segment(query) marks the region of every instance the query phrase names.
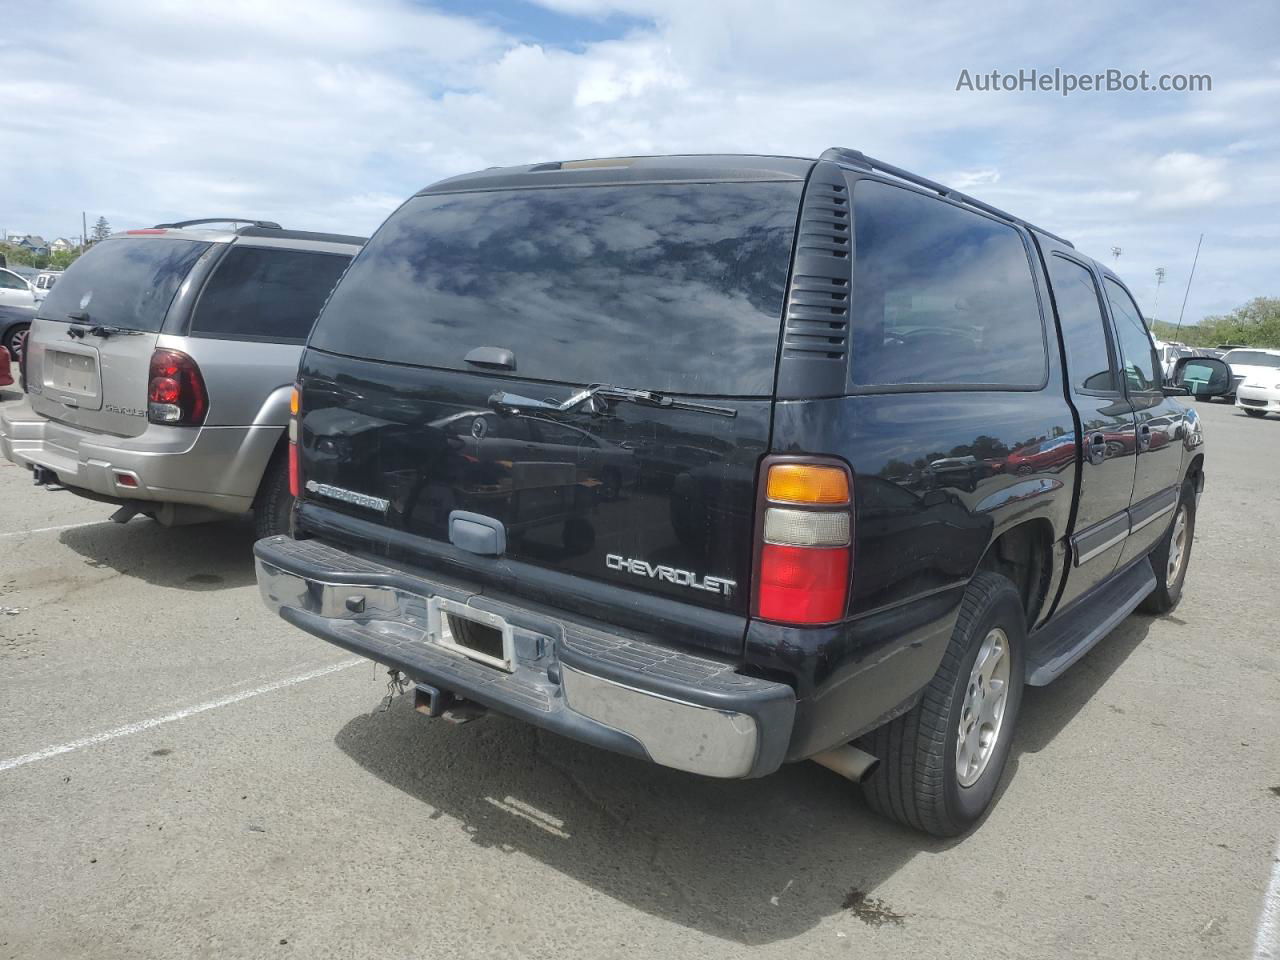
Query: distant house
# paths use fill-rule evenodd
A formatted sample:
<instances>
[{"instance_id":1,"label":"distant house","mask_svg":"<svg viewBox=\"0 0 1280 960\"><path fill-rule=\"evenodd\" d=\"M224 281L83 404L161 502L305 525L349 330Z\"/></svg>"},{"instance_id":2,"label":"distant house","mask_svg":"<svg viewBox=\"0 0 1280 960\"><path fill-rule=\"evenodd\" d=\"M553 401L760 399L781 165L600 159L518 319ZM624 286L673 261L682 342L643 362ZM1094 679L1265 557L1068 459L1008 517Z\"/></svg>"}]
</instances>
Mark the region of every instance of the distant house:
<instances>
[{"instance_id":1,"label":"distant house","mask_svg":"<svg viewBox=\"0 0 1280 960\"><path fill-rule=\"evenodd\" d=\"M49 252L49 245L43 238L38 235L29 235L23 238L19 245L37 256L46 256Z\"/></svg>"},{"instance_id":2,"label":"distant house","mask_svg":"<svg viewBox=\"0 0 1280 960\"><path fill-rule=\"evenodd\" d=\"M51 253L68 252L75 249L75 244L65 238L58 237L49 244L49 249Z\"/></svg>"},{"instance_id":3,"label":"distant house","mask_svg":"<svg viewBox=\"0 0 1280 960\"><path fill-rule=\"evenodd\" d=\"M36 256L46 256L50 251L48 243L38 235L24 235L12 234L7 237L7 243L24 249Z\"/></svg>"}]
</instances>

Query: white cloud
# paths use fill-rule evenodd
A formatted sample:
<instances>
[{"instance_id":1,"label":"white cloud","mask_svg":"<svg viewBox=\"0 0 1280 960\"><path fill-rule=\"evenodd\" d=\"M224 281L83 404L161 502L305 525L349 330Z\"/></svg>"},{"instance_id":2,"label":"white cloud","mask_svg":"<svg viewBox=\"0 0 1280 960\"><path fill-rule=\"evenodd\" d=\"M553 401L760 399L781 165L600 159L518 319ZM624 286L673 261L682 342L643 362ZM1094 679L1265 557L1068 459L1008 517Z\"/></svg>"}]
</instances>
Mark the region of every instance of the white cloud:
<instances>
[{"instance_id":1,"label":"white cloud","mask_svg":"<svg viewBox=\"0 0 1280 960\"><path fill-rule=\"evenodd\" d=\"M1197 279L1212 296L1187 308L1218 312L1257 294L1275 294L1276 244L1258 241L1280 217L1279 137L1272 118L1280 114L1280 75L1268 45L1280 26L1274 4L1213 24L1151 4L1148 10L1080 5L1055 10L1049 31L1042 5L1012 2L983 13L936 3L906 11L897 3L647 0L541 0L541 6L566 15L631 17L615 38L565 49L523 30L519 39L486 24L491 18L446 13L406 0L229 0L213 5L164 0L73 0L62 5L53 31L36 18L8 17L0 44L7 121L0 153L0 226L49 235L76 232L81 208L123 227L185 216L228 214L268 217L295 226L368 233L407 195L440 177L492 165L632 153L737 151L814 155L831 145L851 146L959 187L1076 240L1087 253L1124 247L1120 268L1140 293L1155 265L1166 265L1173 284L1200 230L1208 235ZM957 94L958 71L1055 67L1082 72L1108 67L1213 73L1212 94Z\"/></svg>"},{"instance_id":2,"label":"white cloud","mask_svg":"<svg viewBox=\"0 0 1280 960\"><path fill-rule=\"evenodd\" d=\"M1228 185L1225 178L1226 168L1224 161L1187 152L1173 152L1158 157L1151 165L1144 196L1145 201L1153 210L1179 210L1207 206L1227 195Z\"/></svg>"},{"instance_id":3,"label":"white cloud","mask_svg":"<svg viewBox=\"0 0 1280 960\"><path fill-rule=\"evenodd\" d=\"M990 186L1000 182L1000 172L992 167L987 169L962 170L954 172L945 178L946 184L962 191L967 191L979 186Z\"/></svg>"}]
</instances>

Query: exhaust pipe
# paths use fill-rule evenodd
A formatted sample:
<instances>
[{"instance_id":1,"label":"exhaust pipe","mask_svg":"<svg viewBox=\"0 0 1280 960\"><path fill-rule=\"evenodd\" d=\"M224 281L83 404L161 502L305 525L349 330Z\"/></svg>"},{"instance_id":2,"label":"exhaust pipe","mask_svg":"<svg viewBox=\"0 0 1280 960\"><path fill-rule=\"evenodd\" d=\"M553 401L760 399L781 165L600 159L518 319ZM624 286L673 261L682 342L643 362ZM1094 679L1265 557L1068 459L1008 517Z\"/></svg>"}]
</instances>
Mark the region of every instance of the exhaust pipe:
<instances>
[{"instance_id":1,"label":"exhaust pipe","mask_svg":"<svg viewBox=\"0 0 1280 960\"><path fill-rule=\"evenodd\" d=\"M860 783L873 773L880 763L879 759L869 753L851 745L845 745L810 757L812 761L816 762L855 783Z\"/></svg>"}]
</instances>

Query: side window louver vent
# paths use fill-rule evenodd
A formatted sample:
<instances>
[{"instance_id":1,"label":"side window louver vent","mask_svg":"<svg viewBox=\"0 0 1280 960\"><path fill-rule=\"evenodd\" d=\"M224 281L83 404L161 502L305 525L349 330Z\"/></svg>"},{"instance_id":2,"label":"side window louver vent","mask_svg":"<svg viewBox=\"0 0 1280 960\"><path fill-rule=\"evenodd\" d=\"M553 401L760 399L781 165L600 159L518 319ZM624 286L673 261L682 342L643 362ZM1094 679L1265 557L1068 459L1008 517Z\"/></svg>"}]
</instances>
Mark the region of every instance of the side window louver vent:
<instances>
[{"instance_id":1,"label":"side window louver vent","mask_svg":"<svg viewBox=\"0 0 1280 960\"><path fill-rule=\"evenodd\" d=\"M795 263L787 306L783 344L783 360L828 361L834 369L822 375L822 379L842 383L848 345L852 243L850 192L839 169L819 163L806 190L797 237Z\"/></svg>"}]
</instances>

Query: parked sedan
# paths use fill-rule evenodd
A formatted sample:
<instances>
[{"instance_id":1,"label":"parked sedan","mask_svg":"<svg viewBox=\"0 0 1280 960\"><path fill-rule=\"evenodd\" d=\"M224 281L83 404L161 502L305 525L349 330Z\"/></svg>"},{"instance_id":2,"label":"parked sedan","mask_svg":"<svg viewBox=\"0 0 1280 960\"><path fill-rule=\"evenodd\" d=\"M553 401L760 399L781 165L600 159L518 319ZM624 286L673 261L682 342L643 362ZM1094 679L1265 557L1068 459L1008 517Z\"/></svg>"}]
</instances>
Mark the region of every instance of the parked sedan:
<instances>
[{"instance_id":1,"label":"parked sedan","mask_svg":"<svg viewBox=\"0 0 1280 960\"><path fill-rule=\"evenodd\" d=\"M4 347L15 357L21 357L22 344L34 314L37 302L33 286L29 281L12 269L0 269L0 346Z\"/></svg>"},{"instance_id":2,"label":"parked sedan","mask_svg":"<svg viewBox=\"0 0 1280 960\"><path fill-rule=\"evenodd\" d=\"M1260 418L1265 417L1267 413L1280 413L1280 369L1274 369L1268 374L1255 374L1237 387L1236 398L1236 405L1251 417Z\"/></svg>"},{"instance_id":3,"label":"parked sedan","mask_svg":"<svg viewBox=\"0 0 1280 960\"><path fill-rule=\"evenodd\" d=\"M1231 390L1227 397L1229 401L1236 401L1238 388L1245 383L1275 383L1280 373L1280 350L1260 348L1232 349L1223 358L1231 368Z\"/></svg>"},{"instance_id":4,"label":"parked sedan","mask_svg":"<svg viewBox=\"0 0 1280 960\"><path fill-rule=\"evenodd\" d=\"M27 305L12 305L0 302L0 345L7 349L14 360L20 359L25 339L36 312L36 306L33 302Z\"/></svg>"}]
</instances>

